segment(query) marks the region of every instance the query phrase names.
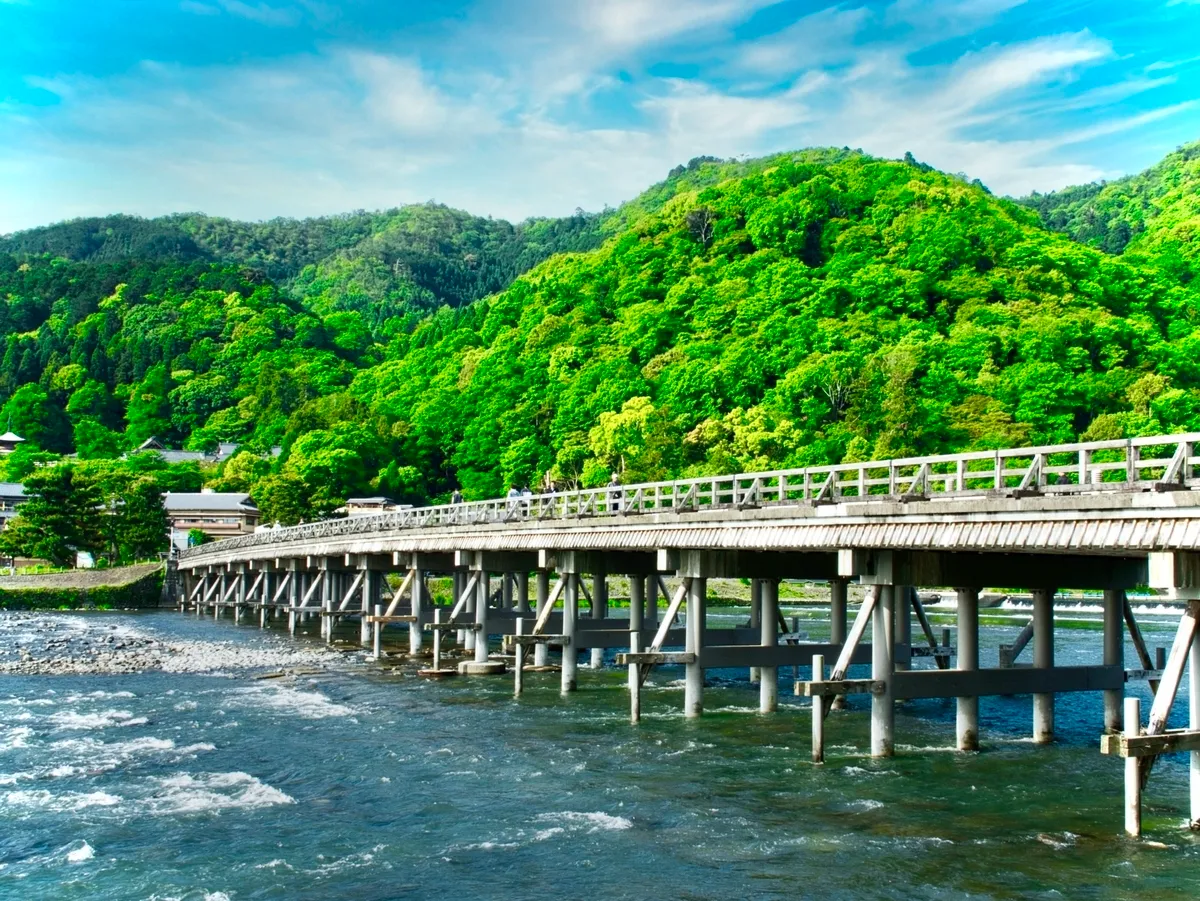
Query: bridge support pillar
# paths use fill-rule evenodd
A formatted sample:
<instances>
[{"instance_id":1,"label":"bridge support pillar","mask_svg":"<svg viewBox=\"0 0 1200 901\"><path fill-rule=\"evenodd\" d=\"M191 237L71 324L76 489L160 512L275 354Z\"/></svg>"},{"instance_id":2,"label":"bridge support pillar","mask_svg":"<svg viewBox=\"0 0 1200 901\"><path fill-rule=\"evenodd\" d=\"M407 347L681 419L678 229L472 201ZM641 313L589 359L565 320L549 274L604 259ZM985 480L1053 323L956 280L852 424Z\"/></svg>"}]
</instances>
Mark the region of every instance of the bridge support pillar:
<instances>
[{"instance_id":1,"label":"bridge support pillar","mask_svg":"<svg viewBox=\"0 0 1200 901\"><path fill-rule=\"evenodd\" d=\"M871 753L873 757L889 757L894 755L894 726L895 716L893 686L893 677L895 665L895 648L894 633L897 586L883 584L880 588L880 598L872 613L872 680L885 683L882 693L872 695L871 712Z\"/></svg>"},{"instance_id":2,"label":"bridge support pillar","mask_svg":"<svg viewBox=\"0 0 1200 901\"><path fill-rule=\"evenodd\" d=\"M367 569L364 573L361 594L360 644L364 647L373 645L374 631L368 621L368 617L377 607L381 607L382 588L384 581L385 575L381 570Z\"/></svg>"},{"instance_id":3,"label":"bridge support pillar","mask_svg":"<svg viewBox=\"0 0 1200 901\"><path fill-rule=\"evenodd\" d=\"M535 593L536 615L541 616L549 600L550 584L550 572L546 569L538 569L535 578ZM539 643L534 646L534 667L546 667L549 663L549 649L547 644Z\"/></svg>"},{"instance_id":4,"label":"bridge support pillar","mask_svg":"<svg viewBox=\"0 0 1200 901\"><path fill-rule=\"evenodd\" d=\"M775 647L778 643L778 605L779 581L774 579L757 580L760 587L759 595L760 609L759 623L761 644L766 647ZM778 668L774 666L759 667L760 703L760 713L776 712L778 703ZM817 705L822 702L817 698Z\"/></svg>"},{"instance_id":5,"label":"bridge support pillar","mask_svg":"<svg viewBox=\"0 0 1200 901\"><path fill-rule=\"evenodd\" d=\"M646 583L645 606L643 618L645 629L652 632L657 629L658 623L659 574L651 573L647 578Z\"/></svg>"},{"instance_id":6,"label":"bridge support pillar","mask_svg":"<svg viewBox=\"0 0 1200 901\"><path fill-rule=\"evenodd\" d=\"M411 603L411 613L415 620L409 624L409 655L416 655L421 652L423 644L423 619L428 601L423 571L415 567L411 569L412 576L410 593Z\"/></svg>"},{"instance_id":7,"label":"bridge support pillar","mask_svg":"<svg viewBox=\"0 0 1200 901\"><path fill-rule=\"evenodd\" d=\"M460 647L473 656L477 645L477 633L470 629L460 630ZM480 590L477 585L476 591L469 595L464 611L466 621L473 623L476 619ZM483 583L482 590L485 599L489 587ZM486 574L480 573L480 583L484 582ZM463 577L469 580L469 575ZM464 582L464 590L467 583Z\"/></svg>"},{"instance_id":8,"label":"bridge support pillar","mask_svg":"<svg viewBox=\"0 0 1200 901\"><path fill-rule=\"evenodd\" d=\"M1200 732L1200 630L1197 631L1191 647L1189 661L1189 729L1194 732ZM1195 750L1190 753L1189 781L1190 785L1190 802L1189 825L1192 831L1200 831L1200 750Z\"/></svg>"},{"instance_id":9,"label":"bridge support pillar","mask_svg":"<svg viewBox=\"0 0 1200 901\"><path fill-rule=\"evenodd\" d=\"M684 713L686 717L693 718L701 716L703 709L704 674L702 660L706 619L707 577L693 577L690 581L686 603L686 651L694 656L694 661L685 665L685 688Z\"/></svg>"},{"instance_id":10,"label":"bridge support pillar","mask_svg":"<svg viewBox=\"0 0 1200 901\"><path fill-rule=\"evenodd\" d=\"M963 671L974 671L978 669L979 641L979 616L978 612L979 590L975 588L958 588L957 593L957 627L958 635L957 668ZM960 751L977 751L979 747L979 700L977 696L957 697L956 735L957 747Z\"/></svg>"},{"instance_id":11,"label":"bridge support pillar","mask_svg":"<svg viewBox=\"0 0 1200 901\"><path fill-rule=\"evenodd\" d=\"M602 620L607 616L608 600L608 592L607 573L602 570L592 574L592 602L591 619L596 620ZM593 670L598 670L603 667L605 650L601 648L591 648L590 653L590 665Z\"/></svg>"},{"instance_id":12,"label":"bridge support pillar","mask_svg":"<svg viewBox=\"0 0 1200 901\"><path fill-rule=\"evenodd\" d=\"M631 574L629 577L630 591L629 624L630 634L630 651L634 653L642 652L646 647L643 636L644 620L644 602L645 576ZM636 723L640 721L641 694L640 689L640 667L636 664L628 664L628 684L631 695L631 722Z\"/></svg>"},{"instance_id":13,"label":"bridge support pillar","mask_svg":"<svg viewBox=\"0 0 1200 901\"><path fill-rule=\"evenodd\" d=\"M1124 626L1123 621L1125 597L1123 590L1105 590L1103 597L1103 664L1124 666ZM1122 721L1123 689L1104 691L1104 732L1118 734L1122 729Z\"/></svg>"},{"instance_id":14,"label":"bridge support pillar","mask_svg":"<svg viewBox=\"0 0 1200 901\"><path fill-rule=\"evenodd\" d=\"M1034 634L1033 639L1034 668L1049 669L1054 667L1054 617L1053 602L1055 593L1054 589L1041 588L1032 590ZM1033 695L1033 742L1038 743L1051 743L1054 739L1054 710L1055 698L1053 693L1039 693Z\"/></svg>"},{"instance_id":15,"label":"bridge support pillar","mask_svg":"<svg viewBox=\"0 0 1200 901\"><path fill-rule=\"evenodd\" d=\"M761 630L763 579L751 578L750 594L749 627L756 630ZM761 677L760 667L752 666L749 670L749 682L754 683L759 682Z\"/></svg>"},{"instance_id":16,"label":"bridge support pillar","mask_svg":"<svg viewBox=\"0 0 1200 901\"><path fill-rule=\"evenodd\" d=\"M486 572L480 572L476 599L475 618L476 630L475 630L474 663L483 664L488 662L489 597L490 593L491 575Z\"/></svg>"},{"instance_id":17,"label":"bridge support pillar","mask_svg":"<svg viewBox=\"0 0 1200 901\"><path fill-rule=\"evenodd\" d=\"M529 602L529 572L520 572L515 574L516 584L516 611L519 616L526 617L532 614Z\"/></svg>"},{"instance_id":18,"label":"bridge support pillar","mask_svg":"<svg viewBox=\"0 0 1200 901\"><path fill-rule=\"evenodd\" d=\"M219 586L214 599L213 612L214 621L218 620L220 616L221 604L224 602L229 590L229 580L231 577L227 571L223 571L219 578Z\"/></svg>"},{"instance_id":19,"label":"bridge support pillar","mask_svg":"<svg viewBox=\"0 0 1200 901\"><path fill-rule=\"evenodd\" d=\"M564 694L576 691L577 683L578 649L576 645L578 610L578 574L571 572L562 574L565 581L563 597L562 633L564 637L562 652L561 679L561 692Z\"/></svg>"},{"instance_id":20,"label":"bridge support pillar","mask_svg":"<svg viewBox=\"0 0 1200 901\"><path fill-rule=\"evenodd\" d=\"M831 623L830 643L840 648L846 642L848 625L848 580L843 578L830 579ZM831 709L838 710L844 709L846 705L845 695L838 695L833 698Z\"/></svg>"},{"instance_id":21,"label":"bridge support pillar","mask_svg":"<svg viewBox=\"0 0 1200 901\"><path fill-rule=\"evenodd\" d=\"M330 614L333 608L335 595L338 583L337 573L328 567L328 560L322 562L324 574L320 588L320 606L321 610L320 619L320 633L327 644L332 643L333 637L333 618Z\"/></svg>"},{"instance_id":22,"label":"bridge support pillar","mask_svg":"<svg viewBox=\"0 0 1200 901\"><path fill-rule=\"evenodd\" d=\"M500 609L507 611L512 609L514 605L514 585L515 573L505 572L501 574Z\"/></svg>"},{"instance_id":23,"label":"bridge support pillar","mask_svg":"<svg viewBox=\"0 0 1200 901\"><path fill-rule=\"evenodd\" d=\"M297 623L297 611L302 595L302 572L294 561L289 563L289 570L291 577L288 584L288 631L291 636L295 635Z\"/></svg>"}]
</instances>

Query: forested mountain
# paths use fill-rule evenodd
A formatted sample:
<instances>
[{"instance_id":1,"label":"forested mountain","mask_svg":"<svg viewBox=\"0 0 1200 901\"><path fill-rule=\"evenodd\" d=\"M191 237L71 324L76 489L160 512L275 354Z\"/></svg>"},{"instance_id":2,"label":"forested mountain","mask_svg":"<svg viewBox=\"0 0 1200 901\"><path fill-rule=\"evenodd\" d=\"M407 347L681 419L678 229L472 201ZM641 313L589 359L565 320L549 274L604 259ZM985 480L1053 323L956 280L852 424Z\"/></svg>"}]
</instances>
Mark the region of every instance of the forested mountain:
<instances>
[{"instance_id":1,"label":"forested mountain","mask_svg":"<svg viewBox=\"0 0 1200 901\"><path fill-rule=\"evenodd\" d=\"M208 479L225 490L250 490L268 517L288 522L329 511L348 495L378 492L416 501L446 496L456 484L476 498L545 479L600 484L616 468L625 480L1200 428L1200 285L1189 277L1191 194L1182 180L1157 194L1144 234L1118 257L1044 229L1034 211L913 161L883 161L846 149L808 151L749 161L695 160L616 212L508 226L433 206L323 220L325 233L284 222L252 226L187 216L125 222L119 242L81 225L71 247L67 226L14 236L0 259L0 293L6 348L0 371L0 412L43 447L100 456L126 449L150 433L198 446L241 440L254 452L282 443L279 459L240 453Z\"/></svg>"},{"instance_id":2,"label":"forested mountain","mask_svg":"<svg viewBox=\"0 0 1200 901\"><path fill-rule=\"evenodd\" d=\"M1155 256L1159 265L1171 266L1187 279L1198 273L1195 264L1200 258L1200 141L1180 148L1146 171L1109 183L1078 186L1047 194L1035 194L1019 201L1037 210L1046 227L1066 234L1078 241L1114 254L1128 252Z\"/></svg>"},{"instance_id":3,"label":"forested mountain","mask_svg":"<svg viewBox=\"0 0 1200 901\"><path fill-rule=\"evenodd\" d=\"M90 263L219 263L240 265L260 272L318 312L350 310L364 314L373 330L395 316L435 309L440 305L461 306L508 286L515 277L556 252L597 248L601 240L598 216L580 213L570 218L533 220L520 224L478 217L430 202L381 212L363 212L305 220L279 219L254 224L196 214L181 214L149 220L125 215L75 220L0 238L0 251L29 261L47 257Z\"/></svg>"}]
</instances>

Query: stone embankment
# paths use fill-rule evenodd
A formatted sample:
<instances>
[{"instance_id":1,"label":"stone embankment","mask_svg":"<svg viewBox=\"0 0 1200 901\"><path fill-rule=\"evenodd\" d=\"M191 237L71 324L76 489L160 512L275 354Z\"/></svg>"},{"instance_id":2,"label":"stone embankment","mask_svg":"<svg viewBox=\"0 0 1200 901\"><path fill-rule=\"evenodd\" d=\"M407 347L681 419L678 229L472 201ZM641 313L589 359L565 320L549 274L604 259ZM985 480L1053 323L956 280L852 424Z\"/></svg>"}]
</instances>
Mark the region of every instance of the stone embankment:
<instances>
[{"instance_id":1,"label":"stone embankment","mask_svg":"<svg viewBox=\"0 0 1200 901\"><path fill-rule=\"evenodd\" d=\"M106 608L143 608L157 606L161 602L163 565L155 563L131 566L30 575L0 576L0 609L26 610L31 609L68 609L89 607Z\"/></svg>"}]
</instances>

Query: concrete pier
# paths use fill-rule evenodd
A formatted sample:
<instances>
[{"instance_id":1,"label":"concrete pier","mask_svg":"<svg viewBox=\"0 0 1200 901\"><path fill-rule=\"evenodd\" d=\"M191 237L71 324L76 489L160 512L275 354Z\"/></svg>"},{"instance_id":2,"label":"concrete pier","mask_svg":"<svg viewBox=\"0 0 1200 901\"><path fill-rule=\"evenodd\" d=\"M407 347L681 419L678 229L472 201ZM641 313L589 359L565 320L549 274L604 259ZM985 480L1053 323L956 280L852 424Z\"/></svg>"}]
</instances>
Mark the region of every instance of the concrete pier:
<instances>
[{"instance_id":1,"label":"concrete pier","mask_svg":"<svg viewBox=\"0 0 1200 901\"><path fill-rule=\"evenodd\" d=\"M1125 602L1125 595L1122 590L1110 589L1103 593L1103 664L1124 667L1124 640L1123 613ZM1104 692L1104 728L1106 732L1117 733L1122 730L1122 705L1124 693L1122 689L1114 689Z\"/></svg>"},{"instance_id":2,"label":"concrete pier","mask_svg":"<svg viewBox=\"0 0 1200 901\"><path fill-rule=\"evenodd\" d=\"M894 753L894 731L895 713L893 689L894 661L895 585L882 585L880 591L880 598L872 614L872 679L877 683L883 683L882 690L871 695L871 756L876 757L891 757Z\"/></svg>"},{"instance_id":3,"label":"concrete pier","mask_svg":"<svg viewBox=\"0 0 1200 901\"><path fill-rule=\"evenodd\" d=\"M958 670L965 672L976 672L979 665L979 623L978 606L979 590L974 588L959 588L957 594ZM956 703L956 747L962 751L977 751L979 747L979 700L976 695L958 697Z\"/></svg>"},{"instance_id":4,"label":"concrete pier","mask_svg":"<svg viewBox=\"0 0 1200 901\"><path fill-rule=\"evenodd\" d=\"M1034 589L1032 593L1034 634L1033 639L1033 666L1038 669L1051 669L1054 665L1054 614L1053 607L1054 589ZM1050 692L1033 694L1033 739L1035 743L1048 743L1054 741L1054 694Z\"/></svg>"},{"instance_id":5,"label":"concrete pier","mask_svg":"<svg viewBox=\"0 0 1200 901\"><path fill-rule=\"evenodd\" d=\"M763 647L769 648L778 646L778 604L779 583L776 579L759 580L761 612L760 621L760 639ZM760 673L759 688L760 699L759 708L761 713L776 712L778 703L778 666L764 666L758 668Z\"/></svg>"},{"instance_id":6,"label":"concrete pier","mask_svg":"<svg viewBox=\"0 0 1200 901\"><path fill-rule=\"evenodd\" d=\"M596 620L603 620L607 617L608 601L608 588L607 575L603 570L592 574L592 602L591 619ZM590 665L592 669L597 670L603 667L605 650L601 647L592 647L590 651Z\"/></svg>"},{"instance_id":7,"label":"concrete pier","mask_svg":"<svg viewBox=\"0 0 1200 901\"><path fill-rule=\"evenodd\" d=\"M577 637L578 605L578 573L564 573L564 580L562 626L563 643L561 671L561 692L565 694L577 690L578 650L576 643Z\"/></svg>"},{"instance_id":8,"label":"concrete pier","mask_svg":"<svg viewBox=\"0 0 1200 901\"><path fill-rule=\"evenodd\" d=\"M705 640L707 597L707 579L701 576L690 578L687 596L686 617L686 653L694 658L685 665L685 680L684 713L686 717L699 717L703 710L704 671L701 661Z\"/></svg>"}]
</instances>

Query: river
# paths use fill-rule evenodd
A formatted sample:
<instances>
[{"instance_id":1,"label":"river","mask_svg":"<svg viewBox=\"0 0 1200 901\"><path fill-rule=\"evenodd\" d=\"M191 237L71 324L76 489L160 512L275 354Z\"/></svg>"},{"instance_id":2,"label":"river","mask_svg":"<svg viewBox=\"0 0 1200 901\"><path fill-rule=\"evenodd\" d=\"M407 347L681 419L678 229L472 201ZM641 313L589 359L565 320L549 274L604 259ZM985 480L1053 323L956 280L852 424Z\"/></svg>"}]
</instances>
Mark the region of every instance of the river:
<instances>
[{"instance_id":1,"label":"river","mask_svg":"<svg viewBox=\"0 0 1200 901\"><path fill-rule=\"evenodd\" d=\"M1122 764L1096 750L1102 709L1099 695L1065 696L1057 704L1059 743L1047 749L1029 743L1029 697L981 701L982 753L954 753L954 702L912 702L898 708L896 758L872 761L862 700L827 723L828 763L809 764L809 712L786 691L778 715L756 715L757 692L741 671L712 672L702 720L683 719L680 670L653 675L639 726L630 727L623 671L580 672L581 691L564 701L554 674L527 675L525 696L515 702L510 678L426 682L404 668L386 669L355 653L330 652L314 640L166 612L138 614L0 614L0 664L45 652L48 641L170 648L165 668L99 675L0 675L0 899L193 901L447 899L835 899L1190 899L1200 896L1200 839L1185 831L1187 778L1184 756L1162 759L1146 793L1146 842L1122 838ZM1056 659L1063 663L1098 661L1097 615L1086 608L1061 615ZM994 665L997 643L1012 639L1020 624L984 626L982 665ZM1151 644L1168 644L1173 625L1164 619L1145 625ZM819 615L802 614L813 638L829 632ZM264 680L262 666L312 673Z\"/></svg>"}]
</instances>

